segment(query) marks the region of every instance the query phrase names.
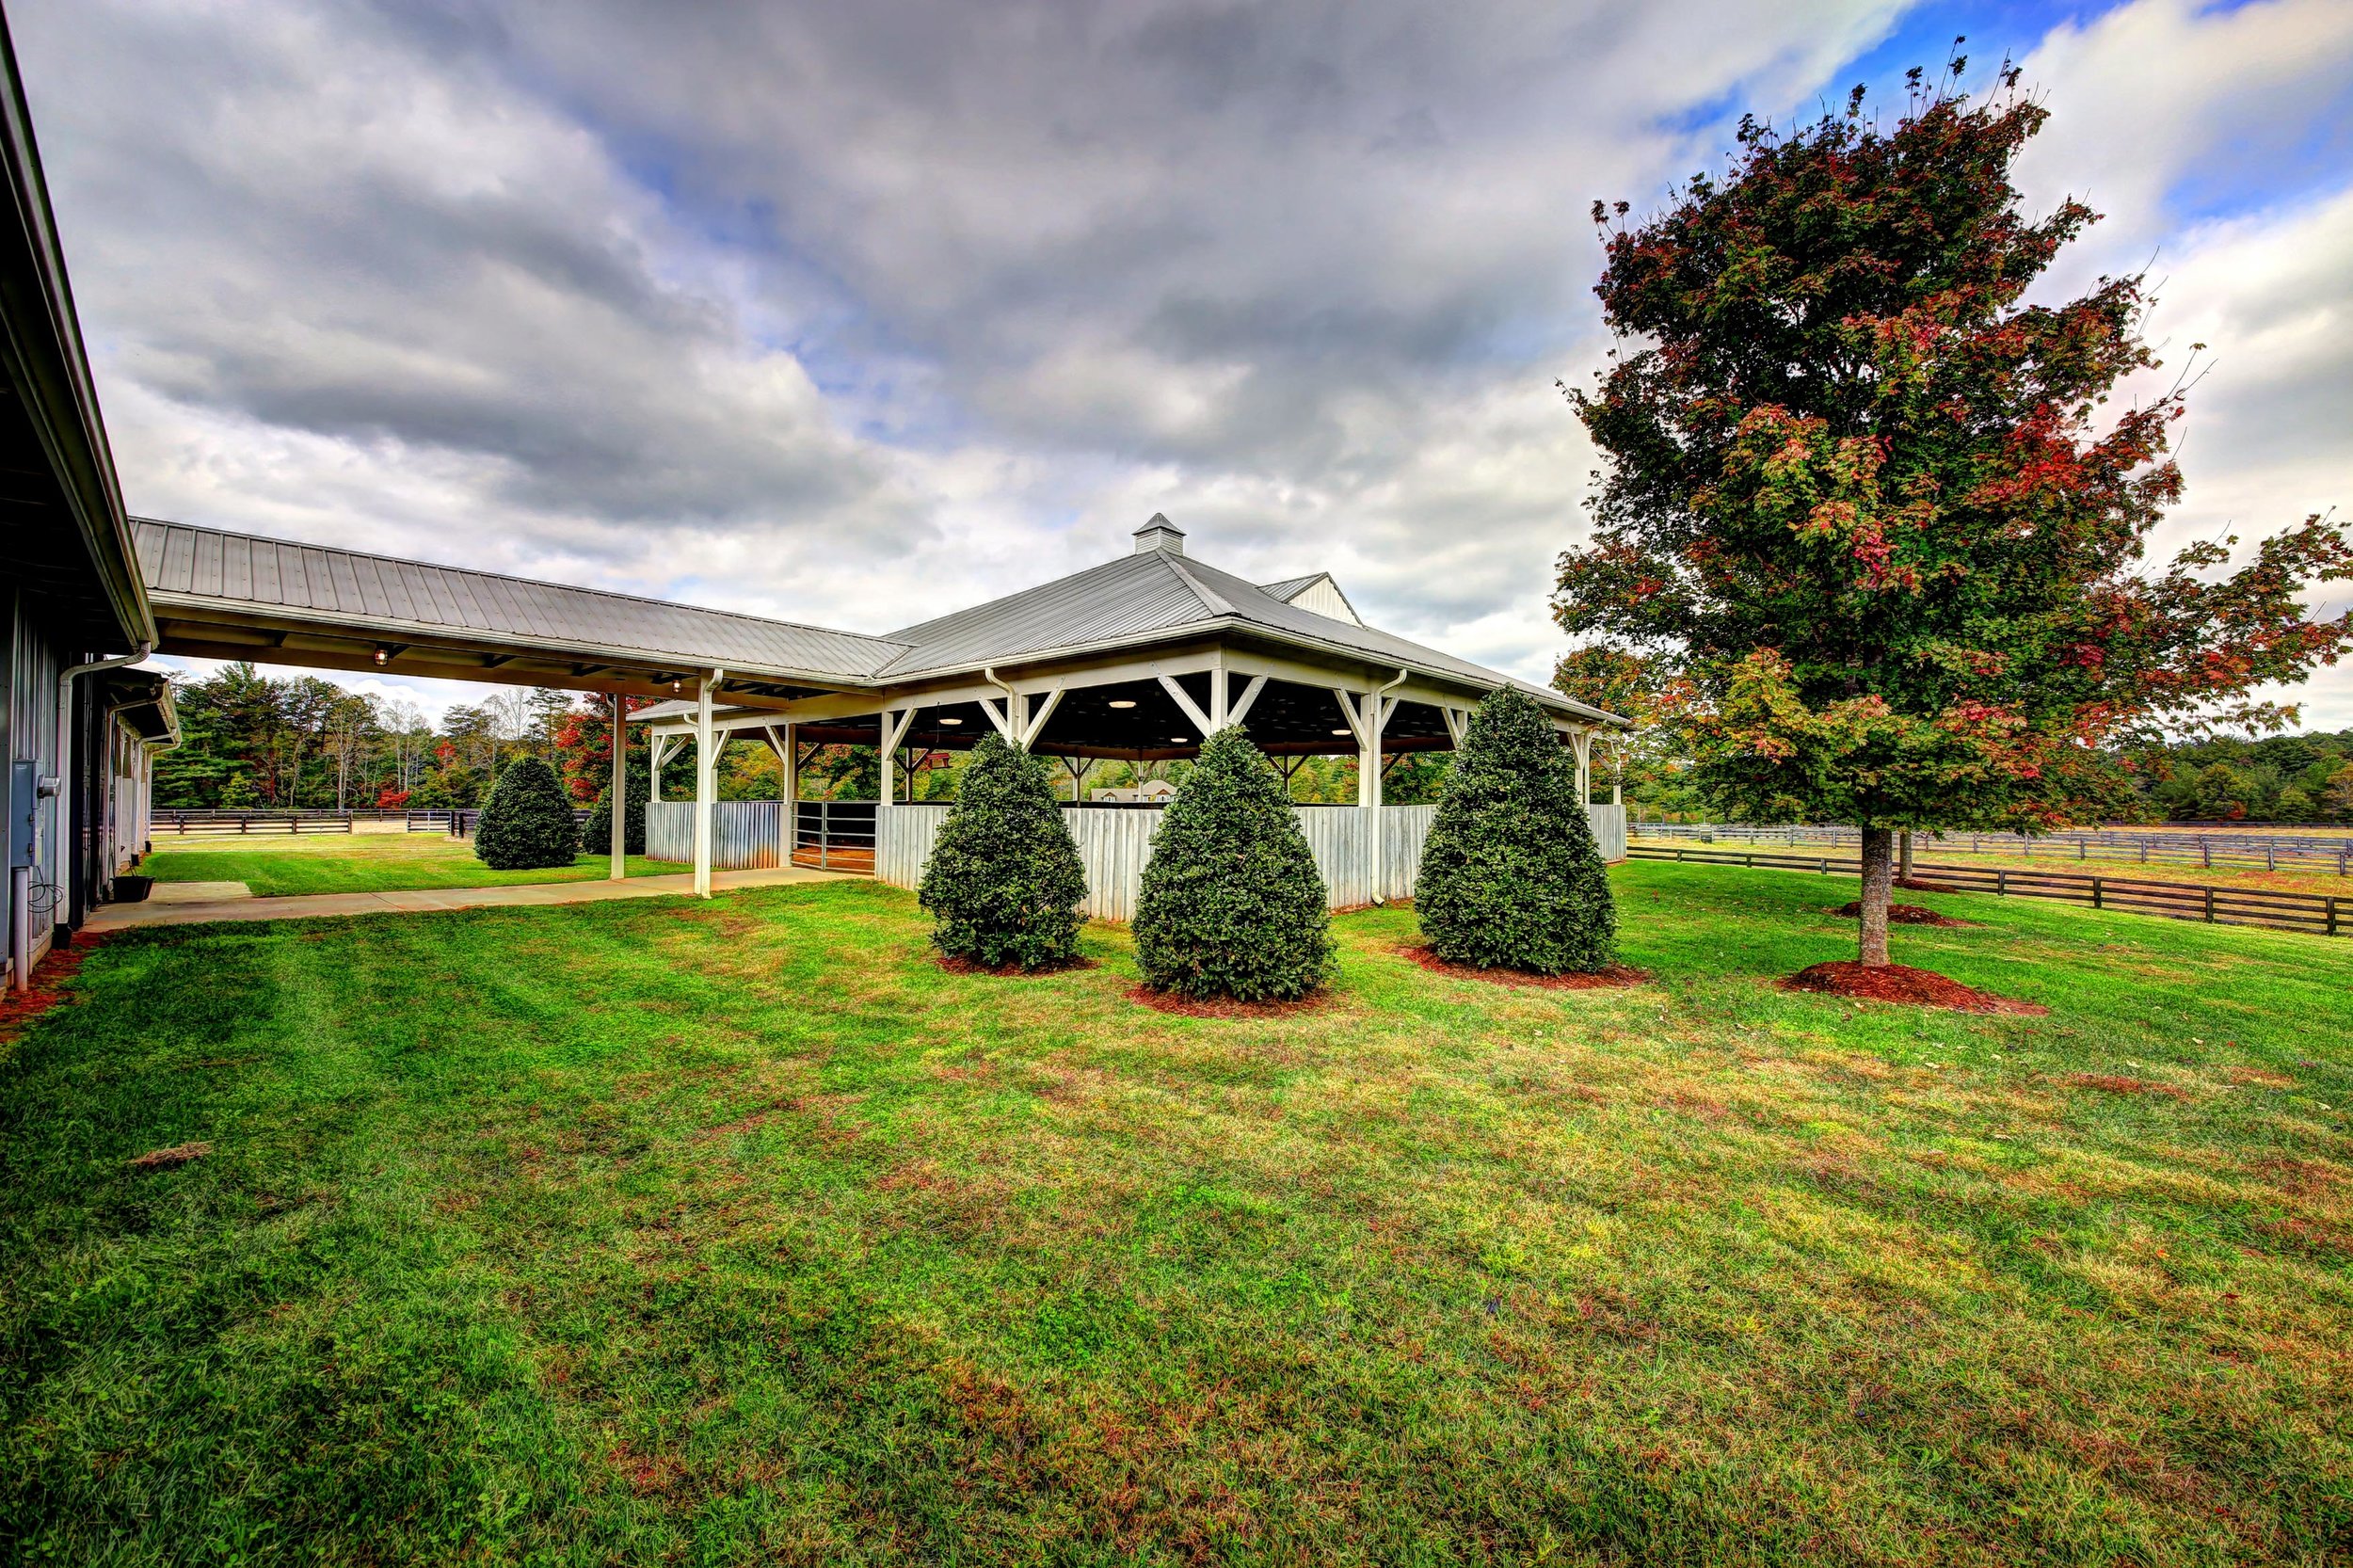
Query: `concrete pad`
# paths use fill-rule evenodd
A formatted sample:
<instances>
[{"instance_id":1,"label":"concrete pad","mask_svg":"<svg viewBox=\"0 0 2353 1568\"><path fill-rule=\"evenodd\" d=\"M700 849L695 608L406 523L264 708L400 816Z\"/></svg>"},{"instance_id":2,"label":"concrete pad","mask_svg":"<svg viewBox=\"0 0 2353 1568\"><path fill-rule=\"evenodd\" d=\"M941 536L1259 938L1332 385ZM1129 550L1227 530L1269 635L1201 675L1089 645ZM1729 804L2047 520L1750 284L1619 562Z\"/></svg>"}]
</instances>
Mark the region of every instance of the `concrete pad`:
<instances>
[{"instance_id":1,"label":"concrete pad","mask_svg":"<svg viewBox=\"0 0 2353 1568\"><path fill-rule=\"evenodd\" d=\"M84 929L102 932L142 926L438 912L493 907L523 907L660 897L692 897L692 874L664 875L607 880L474 888L312 894L255 898L244 883L157 884L157 895L167 887L232 888L237 892L207 902L150 900L139 903L105 904L92 912ZM860 879L847 874L796 866L712 872L714 893L787 884Z\"/></svg>"},{"instance_id":2,"label":"concrete pad","mask_svg":"<svg viewBox=\"0 0 2353 1568\"><path fill-rule=\"evenodd\" d=\"M254 898L248 883L241 881L194 881L190 882L161 882L153 884L146 903L155 904L213 904Z\"/></svg>"}]
</instances>

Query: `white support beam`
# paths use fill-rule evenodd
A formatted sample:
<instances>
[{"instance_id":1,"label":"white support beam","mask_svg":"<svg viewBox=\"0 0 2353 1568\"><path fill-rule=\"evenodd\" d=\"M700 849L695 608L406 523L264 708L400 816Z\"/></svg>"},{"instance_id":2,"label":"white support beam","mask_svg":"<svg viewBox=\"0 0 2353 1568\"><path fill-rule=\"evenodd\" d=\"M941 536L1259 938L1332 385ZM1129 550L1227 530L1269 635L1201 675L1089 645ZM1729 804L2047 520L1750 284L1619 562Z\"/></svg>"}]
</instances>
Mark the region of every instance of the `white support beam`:
<instances>
[{"instance_id":1,"label":"white support beam","mask_svg":"<svg viewBox=\"0 0 2353 1568\"><path fill-rule=\"evenodd\" d=\"M627 703L624 694L616 692L610 696L612 715L611 727L612 772L610 787L609 880L619 881L626 879L626 827L628 819L626 768L627 731L626 720Z\"/></svg>"},{"instance_id":2,"label":"white support beam","mask_svg":"<svg viewBox=\"0 0 2353 1568\"><path fill-rule=\"evenodd\" d=\"M1443 705L1440 709L1453 749L1460 750L1465 742L1469 715L1468 711L1449 705Z\"/></svg>"},{"instance_id":3,"label":"white support beam","mask_svg":"<svg viewBox=\"0 0 2353 1568\"><path fill-rule=\"evenodd\" d=\"M896 754L914 719L916 709L910 708L902 710L887 710L881 714L880 747L880 803L886 806L896 804Z\"/></svg>"},{"instance_id":4,"label":"white support beam","mask_svg":"<svg viewBox=\"0 0 2353 1568\"><path fill-rule=\"evenodd\" d=\"M1235 700L1225 717L1227 726L1242 725L1270 678L1262 673L1251 676L1241 696Z\"/></svg>"},{"instance_id":5,"label":"white support beam","mask_svg":"<svg viewBox=\"0 0 2353 1568\"><path fill-rule=\"evenodd\" d=\"M796 840L799 795L799 744L793 724L787 724L770 728L768 735L779 760L779 866L790 867Z\"/></svg>"},{"instance_id":6,"label":"white support beam","mask_svg":"<svg viewBox=\"0 0 2353 1568\"><path fill-rule=\"evenodd\" d=\"M1571 731L1571 744L1576 759L1577 787L1580 805L1590 804L1591 791L1591 750L1593 732L1589 728L1578 728Z\"/></svg>"},{"instance_id":7,"label":"white support beam","mask_svg":"<svg viewBox=\"0 0 2353 1568\"><path fill-rule=\"evenodd\" d=\"M1159 682L1205 739L1216 729L1209 716L1185 691L1174 676L1162 673L1158 676Z\"/></svg>"},{"instance_id":8,"label":"white support beam","mask_svg":"<svg viewBox=\"0 0 2353 1568\"><path fill-rule=\"evenodd\" d=\"M649 738L649 800L663 799L661 792L663 772L669 756L676 748L678 743L670 735L658 731Z\"/></svg>"},{"instance_id":9,"label":"white support beam","mask_svg":"<svg viewBox=\"0 0 2353 1568\"><path fill-rule=\"evenodd\" d=\"M1360 754L1368 744L1368 736L1364 715L1357 711L1354 695L1345 690L1335 688L1332 692Z\"/></svg>"},{"instance_id":10,"label":"white support beam","mask_svg":"<svg viewBox=\"0 0 2353 1568\"><path fill-rule=\"evenodd\" d=\"M1228 712L1229 701L1226 672L1224 665L1221 649L1220 661L1210 670L1209 689L1210 700L1209 714L1211 728L1204 734L1226 728L1230 721Z\"/></svg>"},{"instance_id":11,"label":"white support beam","mask_svg":"<svg viewBox=\"0 0 2353 1568\"><path fill-rule=\"evenodd\" d=\"M975 698L1000 736L1010 744L1019 744L1015 716L1011 712L1011 698L1003 696L993 697L984 696Z\"/></svg>"},{"instance_id":12,"label":"white support beam","mask_svg":"<svg viewBox=\"0 0 2353 1568\"><path fill-rule=\"evenodd\" d=\"M1058 707L1064 696L1064 688L1057 686L1045 693L1032 711L1027 712L1026 720L1016 744L1025 751L1032 746Z\"/></svg>"},{"instance_id":13,"label":"white support beam","mask_svg":"<svg viewBox=\"0 0 2353 1568\"><path fill-rule=\"evenodd\" d=\"M711 898L716 761L720 742L712 727L713 696L726 672L715 668L697 680L697 715L693 856L693 889L696 897Z\"/></svg>"}]
</instances>

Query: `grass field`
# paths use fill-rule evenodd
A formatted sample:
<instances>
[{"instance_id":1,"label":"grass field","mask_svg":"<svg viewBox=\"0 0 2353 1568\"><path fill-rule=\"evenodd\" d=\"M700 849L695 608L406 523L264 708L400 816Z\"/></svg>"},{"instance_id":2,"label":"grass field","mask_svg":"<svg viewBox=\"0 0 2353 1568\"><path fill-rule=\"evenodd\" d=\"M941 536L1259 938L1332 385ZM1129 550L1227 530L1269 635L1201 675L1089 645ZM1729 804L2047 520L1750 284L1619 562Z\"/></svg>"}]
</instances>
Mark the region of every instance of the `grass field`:
<instances>
[{"instance_id":1,"label":"grass field","mask_svg":"<svg viewBox=\"0 0 2353 1568\"><path fill-rule=\"evenodd\" d=\"M161 882L234 881L246 883L256 896L480 887L602 879L610 870L607 856L583 855L572 867L512 872L491 871L474 856L472 841L438 835L352 834L223 841L182 848L168 837L138 869ZM626 863L629 875L676 874L685 868L632 856Z\"/></svg>"},{"instance_id":2,"label":"grass field","mask_svg":"<svg viewBox=\"0 0 2353 1568\"><path fill-rule=\"evenodd\" d=\"M1928 901L1999 925L1897 933L1897 957L2053 1008L2047 1018L1934 1014L1778 992L1769 978L1851 952L1851 881L1640 863L1617 871L1629 956L1657 979L1633 991L1525 991L1434 976L1401 956L1409 910L1338 918L1339 982L1321 1010L1245 1022L1176 1018L1137 1005L1126 933L1090 927L1096 968L1023 981L942 973L910 896L864 882L768 889L721 898L136 933L95 952L75 992L0 1059L0 1544L25 1561L1531 1562L2325 1563L2353 1553L2353 944L1951 895ZM135 1172L133 1156L200 1140L212 1153L176 1169Z\"/></svg>"}]
</instances>

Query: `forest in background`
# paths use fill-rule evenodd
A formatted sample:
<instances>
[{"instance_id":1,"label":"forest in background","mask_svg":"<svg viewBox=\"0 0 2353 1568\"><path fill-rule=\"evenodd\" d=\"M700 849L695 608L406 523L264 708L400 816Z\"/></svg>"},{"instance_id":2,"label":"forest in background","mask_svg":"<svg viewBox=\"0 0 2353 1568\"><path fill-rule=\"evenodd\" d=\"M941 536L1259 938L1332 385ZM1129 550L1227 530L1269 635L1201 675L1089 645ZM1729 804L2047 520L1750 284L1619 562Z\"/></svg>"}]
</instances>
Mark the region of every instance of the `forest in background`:
<instances>
[{"instance_id":1,"label":"forest in background","mask_svg":"<svg viewBox=\"0 0 2353 1568\"><path fill-rule=\"evenodd\" d=\"M434 723L415 704L379 699L314 676L271 677L248 664L232 664L206 677L173 679L184 744L156 759L155 805L160 808L470 808L481 805L504 766L524 754L547 759L580 804L593 802L611 776L610 732L602 699L552 689L497 689L478 704L453 706ZM801 769L801 798L872 799L877 792L879 760L872 747L826 746ZM776 799L781 785L780 762L763 740L740 739L721 751L717 792L722 799ZM1304 803L1340 803L1355 799L1357 764L1352 756L1308 759L1292 774L1292 797ZM1394 759L1387 776L1386 798L1400 804L1433 799L1448 760L1443 754ZM1137 764L1105 759L1086 772L1084 789L1128 788L1155 776L1180 783L1191 764L1181 761ZM952 800L962 753L911 753L912 799ZM694 762L691 743L664 761L664 795L673 799L691 792ZM632 730L631 762L641 769L647 753L643 733ZM1057 760L1052 769L1062 795L1073 793L1069 771Z\"/></svg>"}]
</instances>

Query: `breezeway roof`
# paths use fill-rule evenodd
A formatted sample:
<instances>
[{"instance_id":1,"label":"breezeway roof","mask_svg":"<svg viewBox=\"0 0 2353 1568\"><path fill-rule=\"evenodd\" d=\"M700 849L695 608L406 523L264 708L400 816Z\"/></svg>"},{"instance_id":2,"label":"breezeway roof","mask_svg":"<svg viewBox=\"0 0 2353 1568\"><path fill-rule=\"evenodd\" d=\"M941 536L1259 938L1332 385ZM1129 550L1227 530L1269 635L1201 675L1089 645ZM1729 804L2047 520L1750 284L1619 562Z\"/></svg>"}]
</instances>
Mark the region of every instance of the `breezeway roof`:
<instances>
[{"instance_id":1,"label":"breezeway roof","mask_svg":"<svg viewBox=\"0 0 2353 1568\"><path fill-rule=\"evenodd\" d=\"M422 634L520 641L584 652L600 650L664 664L861 684L905 648L872 636L585 588L143 519L135 520L136 544L151 595L167 607L232 606L360 627L376 635Z\"/></svg>"},{"instance_id":2,"label":"breezeway roof","mask_svg":"<svg viewBox=\"0 0 2353 1568\"><path fill-rule=\"evenodd\" d=\"M1170 549L1146 549L1009 596L875 636L556 584L145 519L133 520L140 566L165 632L164 650L338 666L280 638L226 648L207 640L223 626L311 629L323 634L393 642L408 637L492 651L473 678L596 687L594 659L607 657L639 671L725 668L733 681L795 681L844 691L879 690L1004 664L1235 632L1374 665L1402 667L1482 689L1513 684L1556 708L1606 723L1611 714L1385 631L1311 611L1285 598L1324 573L1261 586ZM512 662L500 649L536 650L532 662ZM576 659L568 680L552 660ZM430 674L466 674L441 664Z\"/></svg>"}]
</instances>

